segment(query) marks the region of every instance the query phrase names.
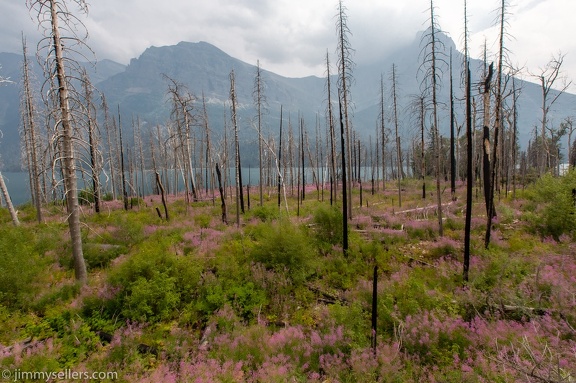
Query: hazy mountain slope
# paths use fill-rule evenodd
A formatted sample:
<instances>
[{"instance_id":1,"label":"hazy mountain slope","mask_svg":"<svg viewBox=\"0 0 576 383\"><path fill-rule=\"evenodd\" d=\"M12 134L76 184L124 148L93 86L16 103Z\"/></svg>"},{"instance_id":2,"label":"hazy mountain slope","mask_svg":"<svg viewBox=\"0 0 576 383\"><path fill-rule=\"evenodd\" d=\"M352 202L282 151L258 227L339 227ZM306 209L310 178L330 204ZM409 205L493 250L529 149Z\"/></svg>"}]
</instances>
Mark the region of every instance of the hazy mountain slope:
<instances>
[{"instance_id":1,"label":"hazy mountain slope","mask_svg":"<svg viewBox=\"0 0 576 383\"><path fill-rule=\"evenodd\" d=\"M183 84L198 98L198 111L202 94L206 97L211 126L216 135L221 133L224 125L224 114L229 115L230 72L234 69L239 106L239 123L244 145L250 153L257 136L251 126L256 113L252 95L256 70L255 63L248 64L232 57L209 43L181 42L174 46L150 47L126 66L106 60L99 62L95 68L88 67L93 83L106 95L109 106L114 110L119 106L123 117L123 127L128 130L131 116L139 116L145 127L165 123L170 116L170 107L166 94L168 82L162 75L166 75ZM396 64L400 127L406 140L415 134L415 121L410 106L411 100L422 92L422 46L421 39L423 32L419 32L412 43L392 53L382 54L380 60L353 69L354 81L351 90L353 128L363 137L374 134L380 108L380 77L384 78L387 123L391 126L391 65ZM297 126L297 116L302 117L308 130L313 133L318 115L323 128L327 97L325 87L325 79L312 76L303 78L287 78L262 69L267 103L266 128L273 134L277 131L280 105L284 106L285 116L290 115L293 127ZM17 129L19 121L18 83L0 88L0 127L4 132L4 139L0 147L6 167L17 168L19 159ZM440 34L439 38L445 47L445 54L439 58L445 62L442 66L442 85L439 92L441 133L447 134L449 123L447 106L449 101L448 52L453 49L453 67L458 124L463 122L463 93L460 79L462 55L448 36ZM541 92L538 85L525 81L517 81L523 92L519 101L519 121L520 143L525 148L534 126L540 125ZM566 115L575 115L576 95L566 94L561 96L549 116L552 126L558 125ZM18 81L20 77L20 55L0 54L0 63L4 67L2 73ZM473 60L471 67L475 84L480 81L484 64L478 60ZM336 78L333 78L333 90L336 90ZM37 78L43 78L37 67ZM475 87L474 92L479 93L479 88Z\"/></svg>"}]
</instances>

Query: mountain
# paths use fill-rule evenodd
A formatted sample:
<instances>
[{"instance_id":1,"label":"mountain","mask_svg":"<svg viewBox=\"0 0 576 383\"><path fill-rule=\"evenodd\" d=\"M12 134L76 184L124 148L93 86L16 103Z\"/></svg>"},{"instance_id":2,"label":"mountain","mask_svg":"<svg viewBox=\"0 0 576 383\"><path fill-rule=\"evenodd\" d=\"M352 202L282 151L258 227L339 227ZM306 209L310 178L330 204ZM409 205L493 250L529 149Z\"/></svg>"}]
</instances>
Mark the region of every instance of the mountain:
<instances>
[{"instance_id":1,"label":"mountain","mask_svg":"<svg viewBox=\"0 0 576 383\"><path fill-rule=\"evenodd\" d=\"M87 66L92 81L100 91L104 93L111 109L119 108L125 122L136 116L147 126L166 123L170 115L170 105L166 94L168 86L167 76L186 86L198 98L197 111L201 109L201 96L206 98L211 127L215 134L220 134L225 124L224 115L229 116L230 71L234 70L239 107L239 119L243 149L248 152L248 161L252 160L253 150L257 137L251 126L256 113L252 96L256 66L234 58L209 43L181 42L174 46L150 47L126 66L105 59L93 67ZM393 63L396 68L400 126L405 142L416 133L416 122L409 106L414 96L421 94L421 40L424 32L419 32L412 43L369 64L356 66L353 71L354 79L351 94L353 111L352 124L361 137L374 136L380 107L380 77L384 77L387 123L391 126L390 75ZM297 126L298 115L302 117L312 139L318 115L323 128L327 97L325 79L312 76L303 78L287 78L268 71L262 68L267 104L266 127L273 135L278 129L280 105L284 107L284 116L290 115L293 126ZM18 135L19 115L18 84L21 56L0 53L1 75L12 77L16 84L0 88L0 126L5 136L0 146L5 168L19 168ZM463 94L460 84L462 56L449 36L440 34L441 43L445 46L444 54L439 56L442 72L442 85L438 97L440 104L440 131L446 135L449 126L448 107L449 98L448 79L448 52L452 48L457 115L457 123L462 124ZM518 103L520 142L525 149L534 126L539 126L541 111L541 91L538 85L518 79L517 86L523 90ZM576 104L576 96L566 93L560 97L549 115L552 126L557 126L565 116L573 115ZM477 60L471 62L474 83L479 83L484 63ZM336 89L336 77L332 77L333 89ZM42 78L41 71L37 68L37 78ZM124 130L130 124L123 123Z\"/></svg>"},{"instance_id":2,"label":"mountain","mask_svg":"<svg viewBox=\"0 0 576 383\"><path fill-rule=\"evenodd\" d=\"M126 70L98 84L98 88L107 95L109 104L114 105L119 104L122 112L136 114L151 124L164 123L169 117L169 107L166 96L169 81L163 77L165 75L183 84L200 99L203 94L211 108L217 114L212 116L212 121L222 121L223 109L229 99L230 89L230 72L234 70L236 91L240 108L245 111L253 108L252 94L256 67L233 58L217 48L205 42L193 43L181 42L174 46L162 47L149 47L138 59L132 59ZM316 77L293 79L283 77L263 69L262 73L266 86L266 98L271 111L279 111L281 104L288 106L295 112L307 110L313 105L321 106L324 80Z\"/></svg>"}]
</instances>

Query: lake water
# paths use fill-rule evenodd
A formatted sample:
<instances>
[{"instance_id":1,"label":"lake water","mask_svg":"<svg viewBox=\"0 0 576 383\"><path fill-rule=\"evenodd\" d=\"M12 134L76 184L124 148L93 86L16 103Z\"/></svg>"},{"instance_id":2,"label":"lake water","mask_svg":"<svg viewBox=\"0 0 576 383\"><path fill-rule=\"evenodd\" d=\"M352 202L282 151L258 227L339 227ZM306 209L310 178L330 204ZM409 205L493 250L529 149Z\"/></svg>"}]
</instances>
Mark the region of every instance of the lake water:
<instances>
[{"instance_id":1,"label":"lake water","mask_svg":"<svg viewBox=\"0 0 576 383\"><path fill-rule=\"evenodd\" d=\"M28 173L24 172L2 172L12 201L15 206L23 204L31 200L29 185L29 180ZM243 168L242 173L244 185L250 184L252 186L258 185L258 180L259 176L257 168ZM152 172L147 169L145 177L145 190L147 194L151 192L154 179ZM89 187L90 183L88 179L79 175L78 180L79 188L84 188ZM366 179L370 178L371 169L367 167L361 167L361 174L363 178L366 174ZM312 168L306 168L306 182L312 184ZM229 181L233 183L235 175L234 169L229 169ZM101 184L105 189L108 185L106 176L102 175ZM172 169L170 177L173 180L175 173ZM183 182L179 182L179 188L183 190ZM299 170L294 168L294 178ZM324 167L324 175L327 176L327 169ZM182 179L181 174L179 174L179 178ZM129 177L127 173L127 183ZM378 174L382 175L381 170ZM288 184L289 180L284 181ZM328 182L327 178L324 182ZM387 174L390 174L390 169ZM318 175L319 179L322 176Z\"/></svg>"},{"instance_id":2,"label":"lake water","mask_svg":"<svg viewBox=\"0 0 576 383\"><path fill-rule=\"evenodd\" d=\"M4 179L13 204L16 206L23 204L31 200L30 192L29 187L29 182L28 173L20 172L15 173L11 172L1 172Z\"/></svg>"}]
</instances>

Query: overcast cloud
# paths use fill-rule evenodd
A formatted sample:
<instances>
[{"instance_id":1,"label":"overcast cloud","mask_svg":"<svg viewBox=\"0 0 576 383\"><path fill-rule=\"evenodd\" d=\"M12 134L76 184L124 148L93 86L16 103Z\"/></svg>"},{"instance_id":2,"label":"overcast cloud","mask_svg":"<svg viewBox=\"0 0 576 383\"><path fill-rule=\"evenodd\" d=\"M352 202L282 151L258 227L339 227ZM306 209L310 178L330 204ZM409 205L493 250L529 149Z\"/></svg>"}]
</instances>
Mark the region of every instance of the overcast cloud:
<instances>
[{"instance_id":1,"label":"overcast cloud","mask_svg":"<svg viewBox=\"0 0 576 383\"><path fill-rule=\"evenodd\" d=\"M128 65L130 58L138 57L148 46L172 45L182 41L206 41L235 57L252 64L259 60L263 68L290 77L324 74L324 52L334 53L336 43L335 26L336 0L91 0L88 17L82 18L90 34L89 44L96 53L98 59L108 58ZM511 4L508 33L513 37L507 43L513 62L537 74L553 54L565 53L564 73L570 79L576 80L576 46L575 31L576 0L513 0ZM429 0L345 0L351 33L350 41L355 51L354 60L359 64L371 62L385 55L395 48L411 41L418 31L427 27ZM24 0L0 0L0 52L21 52L20 32L26 33L30 51L40 35L34 20L30 17ZM496 51L497 31L493 26L500 0L468 0L469 28L472 35L471 54L480 58L484 38L492 52ZM435 0L441 28L454 39L458 47L462 47L463 21L463 0Z\"/></svg>"}]
</instances>

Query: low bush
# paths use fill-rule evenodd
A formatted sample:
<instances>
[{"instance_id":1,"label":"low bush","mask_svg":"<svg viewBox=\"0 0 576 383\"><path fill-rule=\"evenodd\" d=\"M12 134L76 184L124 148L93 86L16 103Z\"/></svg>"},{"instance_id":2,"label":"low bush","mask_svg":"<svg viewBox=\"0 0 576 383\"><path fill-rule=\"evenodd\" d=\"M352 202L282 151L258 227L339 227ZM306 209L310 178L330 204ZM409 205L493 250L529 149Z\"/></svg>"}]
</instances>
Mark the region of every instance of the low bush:
<instances>
[{"instance_id":1,"label":"low bush","mask_svg":"<svg viewBox=\"0 0 576 383\"><path fill-rule=\"evenodd\" d=\"M176 237L168 236L153 235L150 239L141 244L136 252L130 258L111 273L110 284L120 290L114 299L117 304L107 305L109 316L116 315L120 311L123 317L130 320L156 322L174 318L178 310L193 300L196 296L197 287L200 279L200 270L199 265L188 258L176 255L171 251Z\"/></svg>"},{"instance_id":2,"label":"low bush","mask_svg":"<svg viewBox=\"0 0 576 383\"><path fill-rule=\"evenodd\" d=\"M263 206L258 206L254 207L246 214L247 218L254 217L259 219L263 222L269 222L279 217L280 213L277 205L264 204Z\"/></svg>"},{"instance_id":3,"label":"low bush","mask_svg":"<svg viewBox=\"0 0 576 383\"><path fill-rule=\"evenodd\" d=\"M42 276L47 274L47 268L48 260L40 256L35 247L35 237L30 231L24 228L19 228L8 225L0 227L0 303L9 307L16 307L20 308L28 306L39 289Z\"/></svg>"},{"instance_id":4,"label":"low bush","mask_svg":"<svg viewBox=\"0 0 576 383\"><path fill-rule=\"evenodd\" d=\"M278 271L286 271L295 284L300 284L310 275L314 272L314 257L315 253L308 237L303 230L288 222L279 222L268 226L261 232L261 236L257 241L257 245L252 250L251 255L254 260L263 264L268 268Z\"/></svg>"},{"instance_id":5,"label":"low bush","mask_svg":"<svg viewBox=\"0 0 576 383\"><path fill-rule=\"evenodd\" d=\"M90 188L91 189L83 189L78 192L78 200L81 206L82 205L89 205L95 201L94 190Z\"/></svg>"},{"instance_id":6,"label":"low bush","mask_svg":"<svg viewBox=\"0 0 576 383\"><path fill-rule=\"evenodd\" d=\"M335 245L341 245L343 241L343 215L341 209L335 206L329 206L321 205L313 212L314 234L316 239L317 239L319 247L325 250L330 248Z\"/></svg>"},{"instance_id":7,"label":"low bush","mask_svg":"<svg viewBox=\"0 0 576 383\"><path fill-rule=\"evenodd\" d=\"M568 234L574 237L576 230L576 202L573 196L573 191L576 186L576 170L573 169L566 175L562 177L557 177L547 174L542 177L532 186L527 194L529 200L535 204L534 214L525 215L525 219L527 219L534 229L544 237L551 236L557 241L564 234Z\"/></svg>"},{"instance_id":8,"label":"low bush","mask_svg":"<svg viewBox=\"0 0 576 383\"><path fill-rule=\"evenodd\" d=\"M86 243L83 248L84 250L84 256L86 264L89 269L100 268L108 266L111 261L127 251L126 247L119 245L104 244L90 243Z\"/></svg>"}]
</instances>

